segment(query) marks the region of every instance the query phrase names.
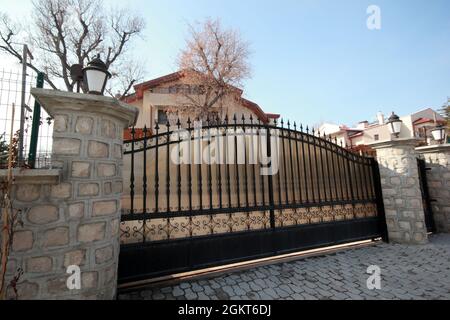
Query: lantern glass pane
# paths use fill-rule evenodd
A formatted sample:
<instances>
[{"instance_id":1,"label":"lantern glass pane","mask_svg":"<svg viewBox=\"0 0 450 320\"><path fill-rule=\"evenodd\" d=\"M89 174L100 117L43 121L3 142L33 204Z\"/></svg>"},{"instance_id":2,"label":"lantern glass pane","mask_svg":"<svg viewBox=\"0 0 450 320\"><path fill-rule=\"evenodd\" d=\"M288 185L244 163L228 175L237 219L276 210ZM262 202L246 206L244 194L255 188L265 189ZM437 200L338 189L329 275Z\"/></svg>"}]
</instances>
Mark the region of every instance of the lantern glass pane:
<instances>
[{"instance_id":1,"label":"lantern glass pane","mask_svg":"<svg viewBox=\"0 0 450 320\"><path fill-rule=\"evenodd\" d=\"M86 75L88 82L88 91L91 92L102 93L103 86L105 82L107 74L104 72L97 70L93 69L89 69L87 70L86 71Z\"/></svg>"},{"instance_id":2,"label":"lantern glass pane","mask_svg":"<svg viewBox=\"0 0 450 320\"><path fill-rule=\"evenodd\" d=\"M389 125L389 129L391 134L399 134L401 130L402 121L396 121L394 122L390 122Z\"/></svg>"}]
</instances>

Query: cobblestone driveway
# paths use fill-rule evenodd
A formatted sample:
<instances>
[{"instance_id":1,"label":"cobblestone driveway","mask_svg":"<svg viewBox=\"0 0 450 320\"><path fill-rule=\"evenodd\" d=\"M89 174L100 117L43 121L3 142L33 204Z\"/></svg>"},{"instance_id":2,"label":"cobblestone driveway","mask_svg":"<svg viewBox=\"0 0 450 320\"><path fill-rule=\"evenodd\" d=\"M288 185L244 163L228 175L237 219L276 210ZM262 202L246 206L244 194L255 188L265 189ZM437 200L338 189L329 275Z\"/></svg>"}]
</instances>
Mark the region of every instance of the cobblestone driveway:
<instances>
[{"instance_id":1,"label":"cobblestone driveway","mask_svg":"<svg viewBox=\"0 0 450 320\"><path fill-rule=\"evenodd\" d=\"M119 295L119 299L148 299L161 300L165 299L196 300L272 300L276 299L303 300L332 299L340 300L351 299L450 299L450 234L432 236L429 244L416 246L380 244L370 247L349 250L325 256L308 258L301 260L256 268L232 273L204 280L186 282L164 287L150 287L140 291ZM367 290L366 282L369 275L365 272L370 265L378 265L381 269L381 290Z\"/></svg>"}]
</instances>

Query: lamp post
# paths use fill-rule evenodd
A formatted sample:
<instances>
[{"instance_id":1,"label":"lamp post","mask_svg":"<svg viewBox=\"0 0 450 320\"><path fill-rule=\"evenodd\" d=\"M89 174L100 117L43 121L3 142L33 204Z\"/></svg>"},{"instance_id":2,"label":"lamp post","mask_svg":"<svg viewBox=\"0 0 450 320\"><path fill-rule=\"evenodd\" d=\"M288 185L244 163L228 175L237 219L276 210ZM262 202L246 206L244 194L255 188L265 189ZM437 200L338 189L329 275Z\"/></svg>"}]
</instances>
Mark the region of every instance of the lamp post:
<instances>
[{"instance_id":1,"label":"lamp post","mask_svg":"<svg viewBox=\"0 0 450 320\"><path fill-rule=\"evenodd\" d=\"M390 133L396 137L397 138L398 138L401 130L402 123L403 123L397 115L393 112L392 111L392 115L389 118L387 124L388 124Z\"/></svg>"},{"instance_id":2,"label":"lamp post","mask_svg":"<svg viewBox=\"0 0 450 320\"><path fill-rule=\"evenodd\" d=\"M103 95L104 93L107 81L111 78L111 74L108 70L107 66L100 58L100 53L95 58L88 63L87 67L82 68L84 67L79 64L75 64L71 66L70 71L71 79L76 83L77 87L77 93L80 89L81 84L84 92L91 94L99 95Z\"/></svg>"},{"instance_id":3,"label":"lamp post","mask_svg":"<svg viewBox=\"0 0 450 320\"><path fill-rule=\"evenodd\" d=\"M444 126L442 125L438 125L440 126L435 127L431 132L432 135L434 140L438 142L440 144L442 144L445 139L446 132L444 131L446 130Z\"/></svg>"},{"instance_id":4,"label":"lamp post","mask_svg":"<svg viewBox=\"0 0 450 320\"><path fill-rule=\"evenodd\" d=\"M82 69L83 77L83 83L85 91L90 94L103 95L108 80L111 76L105 63L100 59L100 55L89 62L87 67Z\"/></svg>"}]
</instances>

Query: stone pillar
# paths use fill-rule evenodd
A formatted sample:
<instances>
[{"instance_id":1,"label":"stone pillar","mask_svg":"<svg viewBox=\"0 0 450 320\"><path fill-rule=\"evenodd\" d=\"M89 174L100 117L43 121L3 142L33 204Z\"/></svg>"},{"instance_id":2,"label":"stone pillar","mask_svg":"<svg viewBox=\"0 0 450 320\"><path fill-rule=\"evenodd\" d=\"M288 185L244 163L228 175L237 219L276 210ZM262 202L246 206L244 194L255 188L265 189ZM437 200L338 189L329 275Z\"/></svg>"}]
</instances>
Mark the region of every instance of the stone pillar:
<instances>
[{"instance_id":1,"label":"stone pillar","mask_svg":"<svg viewBox=\"0 0 450 320\"><path fill-rule=\"evenodd\" d=\"M52 164L53 169L59 169L60 181L34 181L34 184L26 183L16 183L14 190L14 206L23 209L23 226L18 227L14 237L11 269L23 268L24 273L19 282L19 299L114 299L116 294L119 248L119 229L121 206L123 129L135 123L138 113L136 108L107 97L63 92L40 89L32 89L32 93L54 120ZM73 265L81 267L81 290L69 290L66 284L68 278L67 267Z\"/></svg>"},{"instance_id":2,"label":"stone pillar","mask_svg":"<svg viewBox=\"0 0 450 320\"><path fill-rule=\"evenodd\" d=\"M427 179L430 196L434 201L431 203L432 207L433 215L436 226L437 232L450 232L450 144L443 144L416 148L416 152L420 154L425 159L427 167L432 170L427 171Z\"/></svg>"},{"instance_id":3,"label":"stone pillar","mask_svg":"<svg viewBox=\"0 0 450 320\"><path fill-rule=\"evenodd\" d=\"M427 233L423 206L420 185L417 161L417 156L414 149L418 141L415 139L400 139L396 140L380 142L370 145L377 151L377 159L379 163L381 183L389 240L394 243L419 244L427 243Z\"/></svg>"}]
</instances>

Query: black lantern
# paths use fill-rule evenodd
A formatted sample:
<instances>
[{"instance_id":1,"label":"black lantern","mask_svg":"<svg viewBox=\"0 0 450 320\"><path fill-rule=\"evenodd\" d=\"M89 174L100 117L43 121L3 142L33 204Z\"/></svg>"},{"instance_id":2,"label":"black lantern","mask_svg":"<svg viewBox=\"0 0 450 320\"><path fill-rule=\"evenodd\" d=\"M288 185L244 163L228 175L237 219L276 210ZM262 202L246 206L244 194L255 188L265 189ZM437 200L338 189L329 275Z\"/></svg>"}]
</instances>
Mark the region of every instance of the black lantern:
<instances>
[{"instance_id":1,"label":"black lantern","mask_svg":"<svg viewBox=\"0 0 450 320\"><path fill-rule=\"evenodd\" d=\"M106 64L100 59L100 55L99 55L87 64L89 65L83 69L83 82L86 92L90 94L103 95L108 79L111 78L111 74L108 72Z\"/></svg>"},{"instance_id":2,"label":"black lantern","mask_svg":"<svg viewBox=\"0 0 450 320\"><path fill-rule=\"evenodd\" d=\"M440 126L435 127L431 132L432 135L434 140L440 142L438 143L442 143L445 140L446 130L444 126L442 125L438 125Z\"/></svg>"},{"instance_id":3,"label":"black lantern","mask_svg":"<svg viewBox=\"0 0 450 320\"><path fill-rule=\"evenodd\" d=\"M392 111L392 115L389 118L387 123L389 127L389 130L391 134L398 138L401 130L402 123L403 123L397 115L393 112Z\"/></svg>"}]
</instances>

